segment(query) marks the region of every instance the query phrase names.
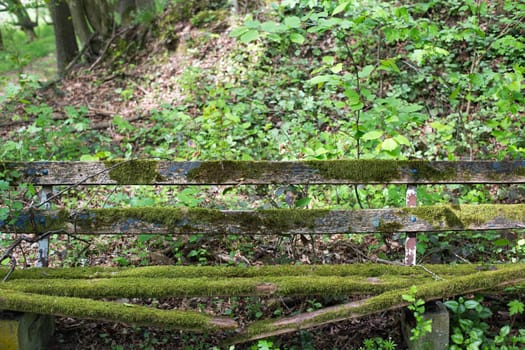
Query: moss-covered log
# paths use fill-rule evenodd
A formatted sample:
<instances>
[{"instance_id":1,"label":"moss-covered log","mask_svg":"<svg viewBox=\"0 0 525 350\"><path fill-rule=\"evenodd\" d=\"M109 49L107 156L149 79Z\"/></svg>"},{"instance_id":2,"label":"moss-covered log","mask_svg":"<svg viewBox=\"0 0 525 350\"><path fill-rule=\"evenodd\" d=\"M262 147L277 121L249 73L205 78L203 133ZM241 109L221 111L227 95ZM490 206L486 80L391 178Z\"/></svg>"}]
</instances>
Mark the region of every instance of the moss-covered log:
<instances>
[{"instance_id":1,"label":"moss-covered log","mask_svg":"<svg viewBox=\"0 0 525 350\"><path fill-rule=\"evenodd\" d=\"M155 326L170 329L204 332L238 328L236 322L230 318L212 317L199 312L175 310L161 310L142 306L123 303L98 301L87 299L41 295L9 290L2 290L0 297L0 309L15 311L92 319L115 322L122 322L136 325Z\"/></svg>"},{"instance_id":2,"label":"moss-covered log","mask_svg":"<svg viewBox=\"0 0 525 350\"><path fill-rule=\"evenodd\" d=\"M17 180L22 183L34 183L43 185L102 184L272 184L280 183L289 184L339 184L384 183L421 184L438 183L525 183L525 161L474 161L470 162L374 160L289 161L274 162L270 161L210 161L204 162L196 161L180 162L145 160L129 160L124 161L90 162L0 162L0 169L17 170L22 176Z\"/></svg>"},{"instance_id":3,"label":"moss-covered log","mask_svg":"<svg viewBox=\"0 0 525 350\"><path fill-rule=\"evenodd\" d=\"M42 280L37 283L30 279L16 279L0 285L0 290L7 289L30 293L61 296L88 298L154 298L183 297L242 296L266 295L281 296L324 295L376 294L395 289L406 287L416 283L422 283L433 278L429 275L420 277L410 276L390 276L384 275L380 277L342 277L300 276L245 278L179 278L175 279L167 278L138 278L80 279L52 279Z\"/></svg>"},{"instance_id":4,"label":"moss-covered log","mask_svg":"<svg viewBox=\"0 0 525 350\"><path fill-rule=\"evenodd\" d=\"M241 335L230 341L234 343L263 338L295 331L321 325L340 321L352 318L357 318L378 312L401 307L407 305L402 299L402 295L410 293L409 289L393 290L374 297L341 305L326 308L309 313L300 314L295 316L273 320L258 321L248 326ZM521 266L511 266L491 271L487 271L443 281L435 281L417 285L417 297L427 301L460 295L478 291L495 289L500 286L525 282L525 269Z\"/></svg>"},{"instance_id":5,"label":"moss-covered log","mask_svg":"<svg viewBox=\"0 0 525 350\"><path fill-rule=\"evenodd\" d=\"M60 268L31 268L22 270L18 269L10 276L10 280L23 279L91 279L122 278L200 278L204 277L215 278L241 278L264 277L309 276L360 277L405 276L417 278L428 276L428 272L419 266L406 266L365 263L364 264L326 265L268 265L251 267L239 266L156 266L134 267L76 267L64 269ZM525 264L507 264L489 265L460 264L456 265L425 265L426 269L443 278L466 275L494 268L504 269L510 266L513 267L520 266L525 269ZM0 268L0 277L8 273L8 268Z\"/></svg>"},{"instance_id":6,"label":"moss-covered log","mask_svg":"<svg viewBox=\"0 0 525 350\"><path fill-rule=\"evenodd\" d=\"M182 234L195 233L218 234L329 234L344 233L401 232L487 230L508 229L525 227L525 204L503 205L454 205L402 208L350 210L283 209L246 211L226 211L207 209L166 208L145 207L141 208L99 209L84 210L80 212L57 211L53 212L43 211L22 212L13 226L0 221L0 231L8 232L29 233L62 230L67 233L102 234Z\"/></svg>"}]
</instances>

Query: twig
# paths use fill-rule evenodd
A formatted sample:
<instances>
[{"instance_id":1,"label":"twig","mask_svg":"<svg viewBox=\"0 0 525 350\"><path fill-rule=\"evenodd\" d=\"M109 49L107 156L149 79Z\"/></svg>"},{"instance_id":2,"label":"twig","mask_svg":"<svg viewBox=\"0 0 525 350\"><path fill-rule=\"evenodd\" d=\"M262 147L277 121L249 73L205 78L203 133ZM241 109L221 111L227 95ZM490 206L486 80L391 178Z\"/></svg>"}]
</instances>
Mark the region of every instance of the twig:
<instances>
[{"instance_id":1,"label":"twig","mask_svg":"<svg viewBox=\"0 0 525 350\"><path fill-rule=\"evenodd\" d=\"M437 281L441 280L445 280L445 279L441 277L424 266L425 265L416 264L415 266L419 267L426 271L428 273Z\"/></svg>"},{"instance_id":2,"label":"twig","mask_svg":"<svg viewBox=\"0 0 525 350\"><path fill-rule=\"evenodd\" d=\"M34 238L24 235L19 236L6 250L0 258L0 263L10 257L12 267L11 265L10 271L7 274L3 279L3 282L6 282L9 277L15 269L16 265L16 259L12 255L12 251L18 247L22 242L34 243L51 235L56 234L65 233L65 230L59 230L55 231L49 231L37 236ZM12 264L14 260L15 264Z\"/></svg>"}]
</instances>

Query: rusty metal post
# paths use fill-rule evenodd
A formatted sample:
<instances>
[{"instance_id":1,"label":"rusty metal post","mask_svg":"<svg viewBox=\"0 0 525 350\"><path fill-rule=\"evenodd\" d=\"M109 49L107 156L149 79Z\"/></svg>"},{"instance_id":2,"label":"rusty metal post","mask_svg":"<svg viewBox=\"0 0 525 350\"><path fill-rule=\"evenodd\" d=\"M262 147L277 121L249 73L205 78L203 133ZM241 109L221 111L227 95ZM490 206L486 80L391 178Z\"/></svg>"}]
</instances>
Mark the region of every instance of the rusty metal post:
<instances>
[{"instance_id":1,"label":"rusty metal post","mask_svg":"<svg viewBox=\"0 0 525 350\"><path fill-rule=\"evenodd\" d=\"M38 256L36 264L36 267L48 267L49 245L49 236L48 236L38 241ZM44 203L41 208L41 209L45 210L49 210L51 205L47 202L48 198L52 195L53 190L53 186L43 186L39 194L40 203Z\"/></svg>"},{"instance_id":2,"label":"rusty metal post","mask_svg":"<svg viewBox=\"0 0 525 350\"><path fill-rule=\"evenodd\" d=\"M416 241L417 243L416 234L417 233L411 232L407 234L405 245L405 265L410 265L408 266L416 265ZM416 192L417 186L415 185L408 185L406 193L406 207L415 207L417 204L417 196Z\"/></svg>"}]
</instances>

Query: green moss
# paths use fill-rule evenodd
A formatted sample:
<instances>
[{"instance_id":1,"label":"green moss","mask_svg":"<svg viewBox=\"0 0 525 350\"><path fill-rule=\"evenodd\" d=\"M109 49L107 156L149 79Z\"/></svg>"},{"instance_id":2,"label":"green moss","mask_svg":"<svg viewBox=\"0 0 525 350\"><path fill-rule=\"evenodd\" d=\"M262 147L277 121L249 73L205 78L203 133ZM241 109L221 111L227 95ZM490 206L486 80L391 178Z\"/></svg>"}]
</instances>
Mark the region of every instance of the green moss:
<instances>
[{"instance_id":1,"label":"green moss","mask_svg":"<svg viewBox=\"0 0 525 350\"><path fill-rule=\"evenodd\" d=\"M332 161L309 161L305 162L308 166L317 170L324 178L342 180L352 180L353 182L370 183L385 183L399 181L404 178L412 178L416 180L422 180L426 182L433 182L453 179L456 175L456 170L449 165L440 166L428 161L410 161L388 160L336 160Z\"/></svg>"},{"instance_id":2,"label":"green moss","mask_svg":"<svg viewBox=\"0 0 525 350\"><path fill-rule=\"evenodd\" d=\"M423 206L419 207L402 208L404 209L402 210L415 216L419 219L421 219L432 225L435 228L441 228L444 222L447 228L465 228L464 224L458 216L457 212L453 210L452 206Z\"/></svg>"},{"instance_id":3,"label":"green moss","mask_svg":"<svg viewBox=\"0 0 525 350\"><path fill-rule=\"evenodd\" d=\"M176 278L211 277L215 278L254 277L260 277L271 276L275 277L290 276L320 276L357 277L406 276L415 277L423 277L429 275L425 270L416 267L366 263L366 264L332 265L269 265L254 267L230 266L153 266L120 268L98 267L79 267L63 269L56 268L33 268L22 270L15 270L9 280L24 279L89 279L110 278L114 279L121 278ZM462 276L478 272L476 264L459 264L457 265L426 265L428 269L441 276ZM525 269L525 264L520 264L505 265L496 265L502 268L510 266L520 266ZM0 268L0 276L8 272L8 268Z\"/></svg>"},{"instance_id":4,"label":"green moss","mask_svg":"<svg viewBox=\"0 0 525 350\"><path fill-rule=\"evenodd\" d=\"M107 169L112 168L109 172L109 177L113 180L122 185L131 184L150 184L156 182L162 182L163 180L157 169L158 162L153 160L113 160L104 162Z\"/></svg>"},{"instance_id":5,"label":"green moss","mask_svg":"<svg viewBox=\"0 0 525 350\"><path fill-rule=\"evenodd\" d=\"M378 231L380 232L391 233L399 231L403 226L401 223L397 222L385 222L382 220L381 220L378 226Z\"/></svg>"},{"instance_id":6,"label":"green moss","mask_svg":"<svg viewBox=\"0 0 525 350\"><path fill-rule=\"evenodd\" d=\"M472 226L479 226L496 219L500 218L510 223L515 221L521 223L525 222L525 205L521 204L511 205L493 205L487 204L485 205L429 206L403 208L403 211L418 218L426 221L436 228L441 227L444 222L447 228L468 228Z\"/></svg>"},{"instance_id":7,"label":"green moss","mask_svg":"<svg viewBox=\"0 0 525 350\"><path fill-rule=\"evenodd\" d=\"M402 295L409 294L409 287L396 290L392 290L364 300L323 310L319 310L312 313L280 320L256 322L249 326L243 335L235 339L234 342L250 339L281 331L291 331L345 319L357 317L403 306ZM426 300L431 300L495 288L504 283L523 280L525 276L525 269L521 266L508 266L504 268L499 267L497 271L487 271L437 282L429 282L417 285L418 290L417 297Z\"/></svg>"},{"instance_id":8,"label":"green moss","mask_svg":"<svg viewBox=\"0 0 525 350\"><path fill-rule=\"evenodd\" d=\"M225 21L228 16L228 11L224 10L203 10L198 13L191 18L190 21L193 26L199 28L204 28L209 26L212 24Z\"/></svg>"},{"instance_id":9,"label":"green moss","mask_svg":"<svg viewBox=\"0 0 525 350\"><path fill-rule=\"evenodd\" d=\"M233 320L222 318L214 318L199 312L174 310L162 310L135 305L111 302L106 302L80 298L60 297L18 292L10 290L2 290L0 297L0 309L7 310L65 316L127 323L132 324L162 327L170 329L176 329L205 332L223 329L235 329L236 325Z\"/></svg>"},{"instance_id":10,"label":"green moss","mask_svg":"<svg viewBox=\"0 0 525 350\"><path fill-rule=\"evenodd\" d=\"M61 296L89 298L152 298L185 297L238 296L261 295L291 296L306 295L324 295L375 294L396 288L407 287L414 283L432 279L430 275L416 277L412 276L385 276L380 278L325 276L293 276L277 277L273 276L246 278L212 278L206 277L184 278L143 278L137 277L117 278L81 279L47 279L36 283L29 279L15 279L0 285L0 289L16 290L22 292Z\"/></svg>"}]
</instances>

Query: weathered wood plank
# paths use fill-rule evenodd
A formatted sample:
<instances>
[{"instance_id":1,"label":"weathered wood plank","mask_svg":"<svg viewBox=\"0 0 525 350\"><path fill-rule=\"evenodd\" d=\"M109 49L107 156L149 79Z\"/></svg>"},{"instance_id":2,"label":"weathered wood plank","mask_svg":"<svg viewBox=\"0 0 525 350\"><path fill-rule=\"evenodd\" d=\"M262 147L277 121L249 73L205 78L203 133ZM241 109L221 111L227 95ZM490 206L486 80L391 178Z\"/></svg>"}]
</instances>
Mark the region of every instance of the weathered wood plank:
<instances>
[{"instance_id":1,"label":"weathered wood plank","mask_svg":"<svg viewBox=\"0 0 525 350\"><path fill-rule=\"evenodd\" d=\"M333 184L353 184L366 183L377 184L388 183L411 184L464 183L525 183L525 161L460 161L456 162L438 161L347 160L315 161L186 161L129 160L125 161L91 162L0 162L0 170L16 170L20 175L19 182L43 185L71 185L79 183L90 185L125 184L191 185L220 184Z\"/></svg>"},{"instance_id":2,"label":"weathered wood plank","mask_svg":"<svg viewBox=\"0 0 525 350\"><path fill-rule=\"evenodd\" d=\"M74 212L65 210L50 212L40 211L22 212L14 224L0 223L0 230L6 232L42 232L62 230L67 233L102 234L184 234L195 233L218 234L319 234L389 232L452 231L514 229L525 228L525 204L505 205L488 205L437 206L381 209L349 210L324 210L286 209L243 211L226 211L206 209L168 208L150 208L93 209Z\"/></svg>"}]
</instances>

